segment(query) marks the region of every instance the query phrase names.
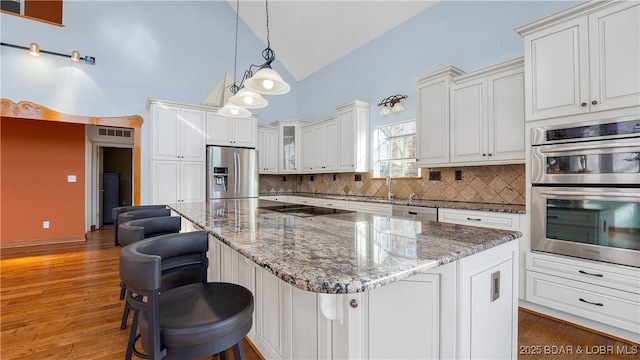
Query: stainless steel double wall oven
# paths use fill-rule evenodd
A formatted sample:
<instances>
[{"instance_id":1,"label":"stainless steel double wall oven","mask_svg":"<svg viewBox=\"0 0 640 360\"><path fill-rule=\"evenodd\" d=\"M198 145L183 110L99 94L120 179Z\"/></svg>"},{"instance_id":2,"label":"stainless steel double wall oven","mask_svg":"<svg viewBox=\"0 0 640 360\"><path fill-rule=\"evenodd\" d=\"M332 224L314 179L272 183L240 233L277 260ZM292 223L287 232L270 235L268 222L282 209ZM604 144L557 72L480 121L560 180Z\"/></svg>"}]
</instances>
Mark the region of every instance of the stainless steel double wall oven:
<instances>
[{"instance_id":1,"label":"stainless steel double wall oven","mask_svg":"<svg viewBox=\"0 0 640 360\"><path fill-rule=\"evenodd\" d=\"M640 267L640 117L595 121L571 125L537 128L532 129L531 169L532 189L531 242L532 250L572 256L631 266Z\"/></svg>"}]
</instances>

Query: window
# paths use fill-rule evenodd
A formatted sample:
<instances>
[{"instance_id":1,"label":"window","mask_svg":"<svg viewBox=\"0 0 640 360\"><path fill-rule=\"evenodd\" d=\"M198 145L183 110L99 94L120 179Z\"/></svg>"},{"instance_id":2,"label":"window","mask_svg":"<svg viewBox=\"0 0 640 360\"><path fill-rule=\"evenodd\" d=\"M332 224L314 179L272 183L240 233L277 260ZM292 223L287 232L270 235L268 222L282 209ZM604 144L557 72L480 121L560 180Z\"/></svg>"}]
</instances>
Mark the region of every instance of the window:
<instances>
[{"instance_id":1,"label":"window","mask_svg":"<svg viewBox=\"0 0 640 360\"><path fill-rule=\"evenodd\" d=\"M374 177L385 177L389 175L392 177L419 177L419 169L416 163L416 124L415 120L411 120L377 127L374 136L374 146L378 146L374 151L375 160L374 173Z\"/></svg>"}]
</instances>

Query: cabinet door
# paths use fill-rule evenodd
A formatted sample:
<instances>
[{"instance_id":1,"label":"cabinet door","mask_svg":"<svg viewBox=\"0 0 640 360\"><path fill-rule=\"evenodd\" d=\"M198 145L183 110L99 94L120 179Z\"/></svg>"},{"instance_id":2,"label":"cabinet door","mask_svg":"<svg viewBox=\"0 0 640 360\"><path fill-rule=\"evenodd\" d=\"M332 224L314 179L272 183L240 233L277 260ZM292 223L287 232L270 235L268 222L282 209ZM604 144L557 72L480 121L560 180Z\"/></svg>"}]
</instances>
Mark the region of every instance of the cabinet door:
<instances>
[{"instance_id":1,"label":"cabinet door","mask_svg":"<svg viewBox=\"0 0 640 360\"><path fill-rule=\"evenodd\" d=\"M414 276L407 280L397 282L369 291L369 358L376 359L435 359L440 358L439 345L440 312L439 291L439 276L430 273Z\"/></svg>"},{"instance_id":2,"label":"cabinet door","mask_svg":"<svg viewBox=\"0 0 640 360\"><path fill-rule=\"evenodd\" d=\"M152 202L155 204L161 204L174 203L180 201L180 182L180 161L152 161L152 168L153 175L152 182Z\"/></svg>"},{"instance_id":3,"label":"cabinet door","mask_svg":"<svg viewBox=\"0 0 640 360\"><path fill-rule=\"evenodd\" d=\"M181 162L181 170L180 187L181 191L180 196L180 200L186 202L204 202L206 199L206 162Z\"/></svg>"},{"instance_id":4,"label":"cabinet door","mask_svg":"<svg viewBox=\"0 0 640 360\"><path fill-rule=\"evenodd\" d=\"M256 140L257 144L256 148L258 152L258 164L259 174L265 173L266 167L266 158L265 160L266 152L266 131L261 129L257 130L257 138Z\"/></svg>"},{"instance_id":5,"label":"cabinet door","mask_svg":"<svg viewBox=\"0 0 640 360\"><path fill-rule=\"evenodd\" d=\"M314 145L313 149L314 157L314 166L317 171L323 171L326 169L327 149L327 130L325 125L321 125L314 128ZM302 146L306 145L304 142ZM306 154L305 159L306 161Z\"/></svg>"},{"instance_id":6,"label":"cabinet door","mask_svg":"<svg viewBox=\"0 0 640 360\"><path fill-rule=\"evenodd\" d=\"M544 30L525 37L525 81L528 85L525 91L527 121L584 113L589 110L588 48L587 21L586 17L581 17L549 27Z\"/></svg>"},{"instance_id":7,"label":"cabinet door","mask_svg":"<svg viewBox=\"0 0 640 360\"><path fill-rule=\"evenodd\" d=\"M315 127L307 127L302 130L302 167L303 171L309 172L314 171L316 166L315 161Z\"/></svg>"},{"instance_id":8,"label":"cabinet door","mask_svg":"<svg viewBox=\"0 0 640 360\"><path fill-rule=\"evenodd\" d=\"M325 170L333 170L337 169L338 154L337 131L337 121L334 120L329 122L325 125L326 131L326 140L321 148L324 152L326 157L325 160Z\"/></svg>"},{"instance_id":9,"label":"cabinet door","mask_svg":"<svg viewBox=\"0 0 640 360\"><path fill-rule=\"evenodd\" d=\"M590 95L589 99L591 111L599 111L640 105L640 4L636 2L622 2L589 15L589 53L590 75Z\"/></svg>"},{"instance_id":10,"label":"cabinet door","mask_svg":"<svg viewBox=\"0 0 640 360\"><path fill-rule=\"evenodd\" d=\"M179 119L180 115L180 108L154 105L152 112L151 126L152 130L151 138L152 146L152 151L151 158L154 160L179 160L181 155L180 142L180 123Z\"/></svg>"},{"instance_id":11,"label":"cabinet door","mask_svg":"<svg viewBox=\"0 0 640 360\"><path fill-rule=\"evenodd\" d=\"M264 148L265 156L265 173L277 173L278 155L278 134L276 130L265 132L265 150Z\"/></svg>"},{"instance_id":12,"label":"cabinet door","mask_svg":"<svg viewBox=\"0 0 640 360\"><path fill-rule=\"evenodd\" d=\"M452 131L451 146L451 162L466 162L487 160L488 153L486 148L487 124L486 93L486 79L481 79L473 82L469 82L452 87L451 126Z\"/></svg>"},{"instance_id":13,"label":"cabinet door","mask_svg":"<svg viewBox=\"0 0 640 360\"><path fill-rule=\"evenodd\" d=\"M300 165L299 164L300 160L298 156L299 147L298 142L298 125L284 125L280 127L280 132L279 153L278 157L280 164L280 172L285 173L297 172Z\"/></svg>"},{"instance_id":14,"label":"cabinet door","mask_svg":"<svg viewBox=\"0 0 640 360\"><path fill-rule=\"evenodd\" d=\"M248 118L238 118L232 119L233 127L233 138L231 139L233 146L252 148L256 148L257 120L255 117L250 117Z\"/></svg>"},{"instance_id":15,"label":"cabinet door","mask_svg":"<svg viewBox=\"0 0 640 360\"><path fill-rule=\"evenodd\" d=\"M205 112L201 110L181 109L180 120L181 127L180 131L181 147L181 160L196 161L206 161L206 148L205 133L206 129L205 118Z\"/></svg>"},{"instance_id":16,"label":"cabinet door","mask_svg":"<svg viewBox=\"0 0 640 360\"><path fill-rule=\"evenodd\" d=\"M525 160L525 153L524 87L524 77L522 71L513 71L488 78L488 116L489 120L488 124L489 160L499 161L504 160Z\"/></svg>"},{"instance_id":17,"label":"cabinet door","mask_svg":"<svg viewBox=\"0 0 640 360\"><path fill-rule=\"evenodd\" d=\"M342 112L338 115L337 126L337 135L339 151L337 161L337 166L339 170L354 171L355 167L355 154L356 150L355 135L355 123L354 110Z\"/></svg>"},{"instance_id":18,"label":"cabinet door","mask_svg":"<svg viewBox=\"0 0 640 360\"><path fill-rule=\"evenodd\" d=\"M286 339L287 329L286 325L288 317L286 314L290 309L290 305L291 289L286 287L286 283L267 271L262 269L258 269L257 280L257 290L256 313L258 317L258 321L257 340L260 344L260 348L265 358L270 359L281 359L285 358Z\"/></svg>"},{"instance_id":19,"label":"cabinet door","mask_svg":"<svg viewBox=\"0 0 640 360\"><path fill-rule=\"evenodd\" d=\"M232 145L232 139L233 125L232 121L233 119L219 115L216 113L207 113L207 138L206 145L213 145L228 146Z\"/></svg>"},{"instance_id":20,"label":"cabinet door","mask_svg":"<svg viewBox=\"0 0 640 360\"><path fill-rule=\"evenodd\" d=\"M450 145L449 138L450 134L449 101L449 84L448 80L443 79L441 80L418 88L418 115L416 123L418 146L418 163L421 165L430 165L445 164L449 162L450 156Z\"/></svg>"},{"instance_id":21,"label":"cabinet door","mask_svg":"<svg viewBox=\"0 0 640 360\"><path fill-rule=\"evenodd\" d=\"M252 263L249 259L240 254L237 251L233 250L235 254L238 259L237 262L237 284L242 286L250 290L254 297L254 303L255 305L256 293L256 265ZM256 313L254 310L253 315L253 325L248 335L253 340L256 334L257 326L256 317Z\"/></svg>"}]
</instances>

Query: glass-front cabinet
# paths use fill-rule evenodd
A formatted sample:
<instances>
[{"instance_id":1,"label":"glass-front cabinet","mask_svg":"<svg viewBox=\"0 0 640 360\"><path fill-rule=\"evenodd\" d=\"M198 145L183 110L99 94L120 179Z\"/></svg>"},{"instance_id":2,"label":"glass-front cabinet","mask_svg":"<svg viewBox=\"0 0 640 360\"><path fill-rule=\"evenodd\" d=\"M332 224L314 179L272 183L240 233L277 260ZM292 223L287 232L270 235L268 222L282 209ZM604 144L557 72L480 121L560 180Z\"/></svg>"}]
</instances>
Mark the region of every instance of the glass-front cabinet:
<instances>
[{"instance_id":1,"label":"glass-front cabinet","mask_svg":"<svg viewBox=\"0 0 640 360\"><path fill-rule=\"evenodd\" d=\"M279 135L278 136L279 141L278 146L278 173L284 174L289 173L297 173L301 171L300 160L301 149L300 138L300 127L309 123L308 121L293 119L295 120L279 120L270 124L273 126L277 126Z\"/></svg>"}]
</instances>

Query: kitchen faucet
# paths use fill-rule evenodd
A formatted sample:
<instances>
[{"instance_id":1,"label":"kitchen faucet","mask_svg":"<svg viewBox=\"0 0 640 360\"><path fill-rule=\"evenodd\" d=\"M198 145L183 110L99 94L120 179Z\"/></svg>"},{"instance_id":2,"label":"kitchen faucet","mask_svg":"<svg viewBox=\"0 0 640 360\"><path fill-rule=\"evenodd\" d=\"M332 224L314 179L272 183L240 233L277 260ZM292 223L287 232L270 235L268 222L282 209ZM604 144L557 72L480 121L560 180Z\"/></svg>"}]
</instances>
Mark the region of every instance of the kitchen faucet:
<instances>
[{"instance_id":1,"label":"kitchen faucet","mask_svg":"<svg viewBox=\"0 0 640 360\"><path fill-rule=\"evenodd\" d=\"M409 204L412 204L413 199L416 195L415 193L411 192L408 198Z\"/></svg>"},{"instance_id":2,"label":"kitchen faucet","mask_svg":"<svg viewBox=\"0 0 640 360\"><path fill-rule=\"evenodd\" d=\"M394 195L391 191L391 179L390 175L387 175L386 180L386 184L388 188L388 199L389 201L393 199Z\"/></svg>"}]
</instances>

